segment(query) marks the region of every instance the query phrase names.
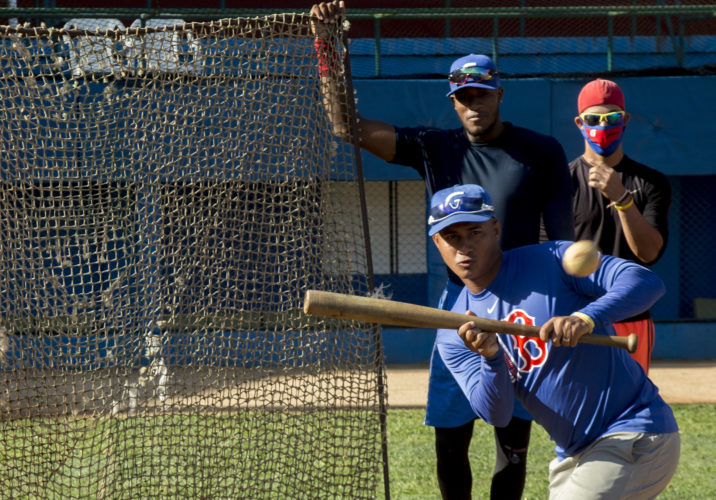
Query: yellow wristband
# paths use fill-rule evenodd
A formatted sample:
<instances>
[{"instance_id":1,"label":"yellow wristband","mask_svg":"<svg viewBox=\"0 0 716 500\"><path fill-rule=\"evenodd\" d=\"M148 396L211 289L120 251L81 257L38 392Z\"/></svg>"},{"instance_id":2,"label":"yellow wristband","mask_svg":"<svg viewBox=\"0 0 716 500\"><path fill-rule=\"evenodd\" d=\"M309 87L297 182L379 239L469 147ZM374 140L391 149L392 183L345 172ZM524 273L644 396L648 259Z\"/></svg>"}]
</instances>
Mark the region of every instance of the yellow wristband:
<instances>
[{"instance_id":1,"label":"yellow wristband","mask_svg":"<svg viewBox=\"0 0 716 500\"><path fill-rule=\"evenodd\" d=\"M581 312L574 312L570 315L577 317L581 319L586 323L588 324L589 328L589 333L590 333L594 330L595 326L594 322L591 317Z\"/></svg>"},{"instance_id":2,"label":"yellow wristband","mask_svg":"<svg viewBox=\"0 0 716 500\"><path fill-rule=\"evenodd\" d=\"M634 198L632 197L629 202L624 205L614 205L617 210L623 211L627 209L633 205L634 203Z\"/></svg>"}]
</instances>

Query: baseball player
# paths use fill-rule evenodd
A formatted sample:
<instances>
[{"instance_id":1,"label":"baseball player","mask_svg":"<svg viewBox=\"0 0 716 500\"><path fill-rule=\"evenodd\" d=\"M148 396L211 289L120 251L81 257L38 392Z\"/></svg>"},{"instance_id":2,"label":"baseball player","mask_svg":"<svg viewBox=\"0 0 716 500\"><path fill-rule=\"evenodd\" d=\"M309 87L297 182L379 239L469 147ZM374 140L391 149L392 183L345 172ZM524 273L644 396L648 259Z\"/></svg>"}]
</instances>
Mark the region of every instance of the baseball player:
<instances>
[{"instance_id":1,"label":"baseball player","mask_svg":"<svg viewBox=\"0 0 716 500\"><path fill-rule=\"evenodd\" d=\"M623 135L630 116L625 110L625 98L619 86L610 80L596 79L585 85L578 96L578 115L573 119L584 140L584 153L569 164L574 190L575 238L595 241L604 253L631 260L644 265L653 265L663 255L668 241L668 214L671 201L671 188L667 177L660 172L637 162L625 155L622 144ZM650 313L647 309L613 324L618 335L637 334L639 341L637 350L632 356L648 374L655 337L655 328Z\"/></svg>"},{"instance_id":2,"label":"baseball player","mask_svg":"<svg viewBox=\"0 0 716 500\"><path fill-rule=\"evenodd\" d=\"M612 323L648 308L664 293L664 284L654 273L631 261L605 255L597 271L584 279L567 275L561 267L561 257L571 242L557 241L502 251L499 244L501 225L495 217L496 209L488 193L479 185L458 185L437 192L432 199L428 230L444 261L465 284L451 310L487 318L542 326L539 339L481 332L469 320L458 330L438 330L437 343L441 355L478 417L497 427L511 420L515 396L556 443L557 456L550 464L550 499L653 498L666 488L677 466L680 449L678 428L672 412L645 373L624 349L577 343L585 333L614 335Z\"/></svg>"}]
</instances>

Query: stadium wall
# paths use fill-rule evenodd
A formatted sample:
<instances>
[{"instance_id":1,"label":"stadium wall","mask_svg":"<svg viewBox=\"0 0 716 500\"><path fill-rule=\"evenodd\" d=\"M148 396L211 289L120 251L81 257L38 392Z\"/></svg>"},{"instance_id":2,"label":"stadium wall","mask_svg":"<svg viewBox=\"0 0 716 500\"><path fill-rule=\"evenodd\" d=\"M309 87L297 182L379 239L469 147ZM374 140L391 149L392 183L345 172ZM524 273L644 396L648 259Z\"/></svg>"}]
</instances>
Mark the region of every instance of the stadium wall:
<instances>
[{"instance_id":1,"label":"stadium wall","mask_svg":"<svg viewBox=\"0 0 716 500\"><path fill-rule=\"evenodd\" d=\"M624 148L629 156L666 174L672 182L673 202L670 214L670 238L666 253L653 269L666 282L667 292L651 311L657 321L654 359L716 359L716 324L713 320L713 300L716 296L716 266L710 257L716 235L716 201L711 193L716 192L716 144L712 122L716 112L716 101L711 98L716 90L716 76L615 77L625 93L628 110L632 116L625 135ZM505 95L501 111L504 120L553 136L559 140L570 160L582 153L583 143L573 123L577 94L587 79L535 79L504 79ZM357 93L359 112L366 117L380 119L399 126L431 126L447 128L460 126L449 100L445 97L446 84L443 80L358 79L354 82ZM434 335L430 330L385 329L383 337L387 363L415 363L428 361ZM388 164L364 152L363 167L367 181L408 181L421 179L412 169ZM444 279L440 258L426 239L428 260L425 271L423 293L408 300L435 305ZM707 303L699 314L696 306ZM704 196L694 196L695 192L704 192ZM413 273L410 278L414 284L416 277Z\"/></svg>"}]
</instances>

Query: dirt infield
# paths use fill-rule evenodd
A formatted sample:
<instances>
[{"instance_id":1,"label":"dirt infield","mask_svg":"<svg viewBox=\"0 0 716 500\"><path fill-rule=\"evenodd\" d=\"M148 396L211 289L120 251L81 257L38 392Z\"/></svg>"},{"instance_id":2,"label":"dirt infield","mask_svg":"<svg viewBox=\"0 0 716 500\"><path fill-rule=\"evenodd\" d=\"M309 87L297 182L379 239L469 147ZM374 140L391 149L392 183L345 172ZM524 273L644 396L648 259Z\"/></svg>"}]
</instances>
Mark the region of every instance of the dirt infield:
<instances>
[{"instance_id":1,"label":"dirt infield","mask_svg":"<svg viewBox=\"0 0 716 500\"><path fill-rule=\"evenodd\" d=\"M705 361L653 361L649 376L659 388L661 394L668 403L678 404L687 403L716 403L716 359ZM427 363L419 365L391 365L387 366L388 392L388 401L389 407L398 408L407 408L424 407L427 393L428 369Z\"/></svg>"}]
</instances>

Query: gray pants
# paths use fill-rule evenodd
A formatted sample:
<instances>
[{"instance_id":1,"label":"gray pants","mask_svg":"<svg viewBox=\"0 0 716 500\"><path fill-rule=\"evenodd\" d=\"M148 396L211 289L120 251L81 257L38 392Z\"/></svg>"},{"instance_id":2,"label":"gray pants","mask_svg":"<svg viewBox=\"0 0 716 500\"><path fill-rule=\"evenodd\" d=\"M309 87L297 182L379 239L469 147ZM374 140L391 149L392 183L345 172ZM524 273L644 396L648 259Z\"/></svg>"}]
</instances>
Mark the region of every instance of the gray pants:
<instances>
[{"instance_id":1,"label":"gray pants","mask_svg":"<svg viewBox=\"0 0 716 500\"><path fill-rule=\"evenodd\" d=\"M603 436L579 454L560 461L555 458L549 465L550 500L635 499L653 499L666 488L677 467L680 453L680 437L678 433L655 434L620 432Z\"/></svg>"}]
</instances>

